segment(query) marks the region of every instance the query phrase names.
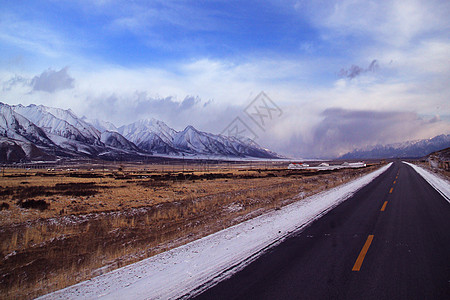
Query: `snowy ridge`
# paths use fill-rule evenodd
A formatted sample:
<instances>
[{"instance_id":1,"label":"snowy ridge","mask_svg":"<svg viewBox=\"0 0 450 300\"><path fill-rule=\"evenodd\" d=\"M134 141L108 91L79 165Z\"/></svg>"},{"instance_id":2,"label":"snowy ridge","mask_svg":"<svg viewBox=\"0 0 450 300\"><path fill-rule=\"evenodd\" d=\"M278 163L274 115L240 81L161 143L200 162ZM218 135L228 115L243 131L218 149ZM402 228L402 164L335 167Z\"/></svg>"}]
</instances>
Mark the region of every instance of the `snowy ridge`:
<instances>
[{"instance_id":1,"label":"snowy ridge","mask_svg":"<svg viewBox=\"0 0 450 300\"><path fill-rule=\"evenodd\" d=\"M173 138L176 133L176 131L168 126L164 122L154 119L148 120L140 120L131 124L122 126L118 130L118 132L131 141L138 145L148 139L149 135L154 134L158 135L161 139L163 141L168 144L172 143Z\"/></svg>"},{"instance_id":2,"label":"snowy ridge","mask_svg":"<svg viewBox=\"0 0 450 300\"><path fill-rule=\"evenodd\" d=\"M298 232L333 208L340 204L389 168L391 163L371 173L340 186L293 203L277 211L273 211L177 248L171 250L67 288L43 296L38 299L84 299L88 298L119 299L166 299L192 296L213 285L223 279L230 276L256 258L265 250L281 242L293 232Z\"/></svg>"},{"instance_id":3,"label":"snowy ridge","mask_svg":"<svg viewBox=\"0 0 450 300\"><path fill-rule=\"evenodd\" d=\"M66 110L58 108L47 107L39 104L38 109L44 110L58 118L65 121L73 126L82 132L86 136L92 136L97 138L97 141L100 137L100 132L92 125L85 122L81 119L76 116L74 112L70 109Z\"/></svg>"},{"instance_id":4,"label":"snowy ridge","mask_svg":"<svg viewBox=\"0 0 450 300\"><path fill-rule=\"evenodd\" d=\"M55 143L61 146L66 139L79 141L85 143L93 143L97 137L90 135L84 135L80 130L64 120L60 119L56 117L41 106L26 106L18 105L10 107L16 112L20 114L25 117L39 127L45 131L48 135L53 136L59 136L65 139L62 140L56 139L57 140L52 139Z\"/></svg>"},{"instance_id":5,"label":"snowy ridge","mask_svg":"<svg viewBox=\"0 0 450 300\"><path fill-rule=\"evenodd\" d=\"M172 144L173 138L176 133L177 132L161 121L154 119L148 120L140 120L131 124L119 127L118 132L121 134L140 148L145 151L156 152L162 154L178 154L178 151L173 148Z\"/></svg>"},{"instance_id":6,"label":"snowy ridge","mask_svg":"<svg viewBox=\"0 0 450 300\"><path fill-rule=\"evenodd\" d=\"M182 155L209 155L237 157L245 157L278 158L277 154L262 148L251 140L245 141L232 137L222 136L200 131L189 125L182 131L178 132L168 126L164 122L154 119L149 120L141 120L131 124L120 127L118 130L123 136L145 151L155 152L159 154Z\"/></svg>"},{"instance_id":7,"label":"snowy ridge","mask_svg":"<svg viewBox=\"0 0 450 300\"><path fill-rule=\"evenodd\" d=\"M379 158L411 157L422 157L427 155L432 152L440 150L445 148L450 147L450 134L442 134L429 139L418 140L386 145L367 146L367 147L360 149L356 149L351 152L344 154L339 158L348 159L356 159Z\"/></svg>"},{"instance_id":8,"label":"snowy ridge","mask_svg":"<svg viewBox=\"0 0 450 300\"><path fill-rule=\"evenodd\" d=\"M434 174L423 168L408 162L403 161L403 163L404 163L410 166L419 174L434 188L450 203L450 183L446 180Z\"/></svg>"},{"instance_id":9,"label":"snowy ridge","mask_svg":"<svg viewBox=\"0 0 450 300\"><path fill-rule=\"evenodd\" d=\"M15 112L10 106L2 103L0 103L0 135L6 137L24 142L31 142L43 146L50 146L54 144L47 136L42 129L37 126L26 118L20 114Z\"/></svg>"},{"instance_id":10,"label":"snowy ridge","mask_svg":"<svg viewBox=\"0 0 450 300\"><path fill-rule=\"evenodd\" d=\"M38 106L34 105L25 106L21 105L11 106L14 111L22 115L38 126L42 128L46 133L60 136L67 139L79 141L83 143L98 144L100 136L100 132L91 125L76 117L74 113L70 110L66 110L48 107L41 105Z\"/></svg>"},{"instance_id":11,"label":"snowy ridge","mask_svg":"<svg viewBox=\"0 0 450 300\"><path fill-rule=\"evenodd\" d=\"M86 117L82 117L81 120L92 125L93 126L99 131L103 133L105 131L113 131L118 132L118 128L113 124L111 122L99 120L97 119L87 119Z\"/></svg>"}]
</instances>

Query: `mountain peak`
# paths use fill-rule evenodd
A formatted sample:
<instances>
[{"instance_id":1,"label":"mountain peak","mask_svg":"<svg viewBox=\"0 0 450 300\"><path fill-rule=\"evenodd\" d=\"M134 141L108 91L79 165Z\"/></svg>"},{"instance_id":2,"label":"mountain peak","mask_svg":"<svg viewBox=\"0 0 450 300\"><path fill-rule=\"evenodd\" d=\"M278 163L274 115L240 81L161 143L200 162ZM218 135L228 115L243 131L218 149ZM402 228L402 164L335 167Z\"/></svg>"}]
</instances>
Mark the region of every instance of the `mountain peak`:
<instances>
[{"instance_id":1,"label":"mountain peak","mask_svg":"<svg viewBox=\"0 0 450 300\"><path fill-rule=\"evenodd\" d=\"M191 125L189 125L182 131L186 132L193 131L197 133L198 132L199 132L198 130Z\"/></svg>"}]
</instances>

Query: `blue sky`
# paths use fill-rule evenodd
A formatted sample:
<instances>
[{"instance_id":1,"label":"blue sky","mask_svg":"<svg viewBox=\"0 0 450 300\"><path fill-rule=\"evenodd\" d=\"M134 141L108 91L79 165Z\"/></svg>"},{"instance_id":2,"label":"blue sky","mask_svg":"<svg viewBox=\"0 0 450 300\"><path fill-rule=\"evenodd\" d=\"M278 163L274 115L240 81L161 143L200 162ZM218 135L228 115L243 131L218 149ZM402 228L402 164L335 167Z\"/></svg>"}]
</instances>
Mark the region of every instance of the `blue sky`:
<instances>
[{"instance_id":1,"label":"blue sky","mask_svg":"<svg viewBox=\"0 0 450 300\"><path fill-rule=\"evenodd\" d=\"M264 91L284 112L264 129L255 127L258 143L281 153L297 157L313 157L336 156L357 147L430 137L443 133L450 133L450 89L448 80L450 73L450 23L448 19L450 5L449 1L361 1L357 0L329 1L161 1L80 0L76 1L1 1L0 22L0 101L12 104L41 104L73 109L78 115L108 120L120 126L140 118L158 118L179 131L190 123L201 130L220 133L236 116L254 127L244 110L260 92ZM366 120L360 116L371 116L372 120Z\"/></svg>"},{"instance_id":2,"label":"blue sky","mask_svg":"<svg viewBox=\"0 0 450 300\"><path fill-rule=\"evenodd\" d=\"M261 1L152 1L135 2L131 1L114 2L101 1L97 4L63 1L46 2L42 1L17 3L7 0L4 14L6 22L17 22L16 27L19 31L23 25L28 32L18 34L31 41L47 38L36 35L53 31L63 43L55 45L50 41L40 41L46 43L49 51L59 51L58 56L68 54L73 51L80 55L127 67L151 66L166 68L168 64L182 60L186 61L206 58L213 59L231 58L237 61L253 55L270 55L295 57L305 52L301 45L308 43L314 43L317 39L317 30L300 17L294 10L280 4ZM41 57L38 62L46 60Z\"/></svg>"}]
</instances>

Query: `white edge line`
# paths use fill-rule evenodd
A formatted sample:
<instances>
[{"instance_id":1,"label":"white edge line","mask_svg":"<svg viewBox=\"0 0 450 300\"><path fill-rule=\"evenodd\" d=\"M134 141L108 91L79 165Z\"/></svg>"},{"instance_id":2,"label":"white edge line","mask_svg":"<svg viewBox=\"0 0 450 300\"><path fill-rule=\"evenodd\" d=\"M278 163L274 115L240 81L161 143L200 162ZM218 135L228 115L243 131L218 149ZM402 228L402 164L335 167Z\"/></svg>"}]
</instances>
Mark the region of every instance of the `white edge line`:
<instances>
[{"instance_id":1,"label":"white edge line","mask_svg":"<svg viewBox=\"0 0 450 300\"><path fill-rule=\"evenodd\" d=\"M450 203L450 195L447 195L443 190L442 192L441 187L438 186L426 176L423 175L423 173L427 174L429 176L435 177L441 181L444 181L444 179L440 178L437 176L428 171L421 167L411 163L405 162L407 161L401 161L404 163L410 166L411 167L424 179L439 193Z\"/></svg>"}]
</instances>

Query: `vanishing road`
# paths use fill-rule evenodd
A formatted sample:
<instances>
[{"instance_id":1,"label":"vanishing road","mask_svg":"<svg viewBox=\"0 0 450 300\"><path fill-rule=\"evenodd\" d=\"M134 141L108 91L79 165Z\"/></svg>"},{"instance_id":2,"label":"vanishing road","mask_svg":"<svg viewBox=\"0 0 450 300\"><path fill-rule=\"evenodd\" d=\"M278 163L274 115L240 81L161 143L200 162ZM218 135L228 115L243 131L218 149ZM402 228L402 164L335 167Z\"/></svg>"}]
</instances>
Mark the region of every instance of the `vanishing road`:
<instances>
[{"instance_id":1,"label":"vanishing road","mask_svg":"<svg viewBox=\"0 0 450 300\"><path fill-rule=\"evenodd\" d=\"M410 166L396 161L389 169L353 196L313 223L303 231L291 237L256 260L235 275L197 296L198 299L450 299L450 204L418 174Z\"/></svg>"}]
</instances>

